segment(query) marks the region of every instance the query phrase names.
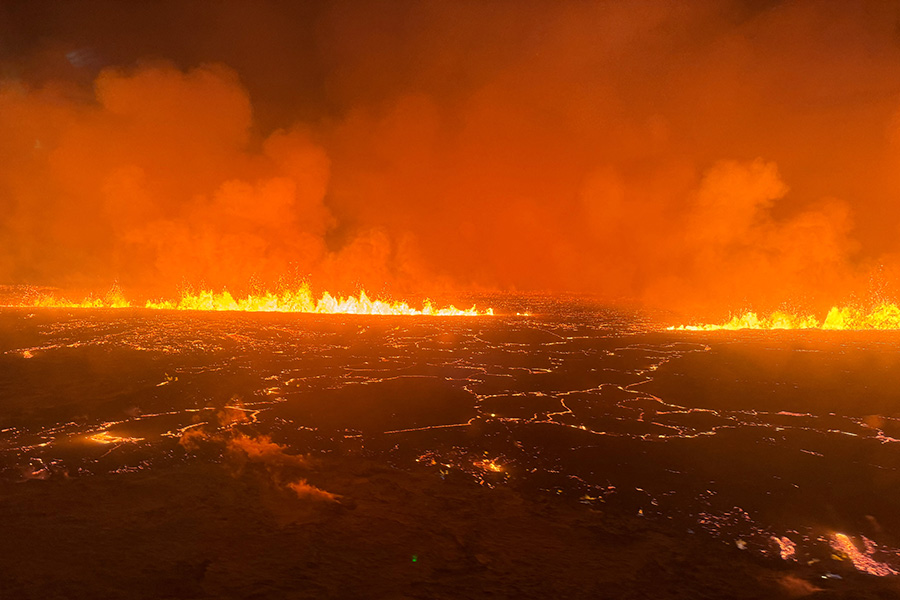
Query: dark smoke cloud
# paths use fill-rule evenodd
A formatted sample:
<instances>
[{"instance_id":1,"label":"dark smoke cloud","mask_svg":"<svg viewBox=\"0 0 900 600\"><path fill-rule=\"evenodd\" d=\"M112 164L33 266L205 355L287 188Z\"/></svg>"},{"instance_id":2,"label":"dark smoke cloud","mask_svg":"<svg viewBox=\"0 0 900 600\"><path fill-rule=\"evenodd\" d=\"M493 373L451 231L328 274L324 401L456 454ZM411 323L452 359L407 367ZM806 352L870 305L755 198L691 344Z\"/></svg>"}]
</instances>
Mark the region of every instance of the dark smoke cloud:
<instances>
[{"instance_id":1,"label":"dark smoke cloud","mask_svg":"<svg viewBox=\"0 0 900 600\"><path fill-rule=\"evenodd\" d=\"M900 6L894 2L243 2L203 3L33 2L8 4L0 14L2 83L0 99L0 281L71 285L118 280L125 286L162 292L184 282L233 287L306 275L320 286L426 291L448 288L575 290L672 307L835 303L876 290L897 293L900 133Z\"/></svg>"}]
</instances>

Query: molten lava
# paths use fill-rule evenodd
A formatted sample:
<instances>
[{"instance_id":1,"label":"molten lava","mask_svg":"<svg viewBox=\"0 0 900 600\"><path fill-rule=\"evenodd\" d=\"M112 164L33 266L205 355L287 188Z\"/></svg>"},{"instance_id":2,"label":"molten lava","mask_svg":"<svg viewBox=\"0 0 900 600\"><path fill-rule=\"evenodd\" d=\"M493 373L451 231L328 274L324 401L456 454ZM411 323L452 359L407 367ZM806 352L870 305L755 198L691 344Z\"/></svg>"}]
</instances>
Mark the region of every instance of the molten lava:
<instances>
[{"instance_id":1,"label":"molten lava","mask_svg":"<svg viewBox=\"0 0 900 600\"><path fill-rule=\"evenodd\" d=\"M831 536L830 544L835 552L848 558L856 569L862 572L877 576L881 576L898 575L897 571L885 563L876 560L870 556L874 552L875 548L874 544L867 538L863 537L866 547L865 552L860 551L849 537L842 533L836 533Z\"/></svg>"},{"instance_id":2,"label":"molten lava","mask_svg":"<svg viewBox=\"0 0 900 600\"><path fill-rule=\"evenodd\" d=\"M501 473L505 471L504 466L495 459L484 459L473 463L473 466L487 472Z\"/></svg>"},{"instance_id":3,"label":"molten lava","mask_svg":"<svg viewBox=\"0 0 900 600\"><path fill-rule=\"evenodd\" d=\"M104 430L90 436L88 437L91 441L103 444L133 443L136 442L143 441L144 438L119 436L112 434Z\"/></svg>"},{"instance_id":4,"label":"molten lava","mask_svg":"<svg viewBox=\"0 0 900 600\"><path fill-rule=\"evenodd\" d=\"M277 293L268 291L237 298L226 291L216 292L205 290L195 293L186 292L177 300L147 301L143 306L148 309L165 310L270 312L333 314L452 316L478 316L493 315L493 309L478 311L475 306L468 309L460 309L453 306L438 308L428 299L424 300L421 309L412 308L407 302L372 299L363 290L356 296L341 297L325 292L317 299L305 283L296 289ZM127 300L118 288L114 287L104 298L89 298L79 302L75 302L51 295L43 295L30 302L8 306L20 307L53 308L139 308Z\"/></svg>"},{"instance_id":5,"label":"molten lava","mask_svg":"<svg viewBox=\"0 0 900 600\"><path fill-rule=\"evenodd\" d=\"M760 317L756 312L747 312L733 317L726 323L671 326L668 330L691 331L739 330L749 329L762 330L810 329L831 330L891 330L900 329L900 307L893 303L882 302L873 309L868 311L853 307L832 307L822 321L813 316L776 311L767 316Z\"/></svg>"}]
</instances>

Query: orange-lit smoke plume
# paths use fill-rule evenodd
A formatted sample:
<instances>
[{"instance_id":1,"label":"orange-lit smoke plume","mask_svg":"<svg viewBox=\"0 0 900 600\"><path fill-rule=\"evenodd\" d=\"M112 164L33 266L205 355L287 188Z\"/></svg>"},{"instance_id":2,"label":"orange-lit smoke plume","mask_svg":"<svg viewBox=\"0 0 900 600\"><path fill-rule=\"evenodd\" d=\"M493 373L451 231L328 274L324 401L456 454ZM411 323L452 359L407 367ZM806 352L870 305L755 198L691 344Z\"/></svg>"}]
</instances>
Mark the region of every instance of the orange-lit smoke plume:
<instances>
[{"instance_id":1,"label":"orange-lit smoke plume","mask_svg":"<svg viewBox=\"0 0 900 600\"><path fill-rule=\"evenodd\" d=\"M669 307L772 308L788 301L821 308L871 294L896 294L900 265L900 168L899 6L883 2L773 2L322 2L291 8L275 3L219 2L200 18L216 26L187 31L159 24L139 8L119 7L115 29L96 16L67 13L47 24L49 41L25 43L5 53L0 109L0 282L66 285L97 283L168 292L183 281L217 288L301 276L325 286L419 288L574 290ZM78 44L90 45L106 66L87 79L84 68L47 66ZM184 22L184 3L159 3L166 24Z\"/></svg>"},{"instance_id":2,"label":"orange-lit smoke plume","mask_svg":"<svg viewBox=\"0 0 900 600\"><path fill-rule=\"evenodd\" d=\"M236 429L235 425L245 424L250 421L245 410L234 407L226 407L217 413L213 422L188 428L181 435L179 443L187 453L201 453L210 449L216 454L221 453L231 471L237 476L253 469L264 474L267 485L292 492L301 500L336 502L340 500L341 496L328 492L309 483L302 475L312 473L317 463L308 456L288 453L286 446L273 442L268 435L248 435Z\"/></svg>"}]
</instances>

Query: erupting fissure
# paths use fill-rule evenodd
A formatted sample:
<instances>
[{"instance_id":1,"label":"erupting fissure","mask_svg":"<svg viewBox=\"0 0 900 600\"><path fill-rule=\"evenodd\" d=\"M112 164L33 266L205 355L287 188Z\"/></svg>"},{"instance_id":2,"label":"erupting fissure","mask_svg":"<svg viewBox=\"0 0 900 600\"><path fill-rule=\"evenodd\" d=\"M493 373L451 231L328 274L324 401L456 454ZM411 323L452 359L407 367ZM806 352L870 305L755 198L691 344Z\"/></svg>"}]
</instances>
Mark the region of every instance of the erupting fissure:
<instances>
[{"instance_id":1,"label":"erupting fissure","mask_svg":"<svg viewBox=\"0 0 900 600\"><path fill-rule=\"evenodd\" d=\"M816 329L825 330L891 330L900 329L900 307L893 303L882 302L869 311L850 306L846 307L832 307L822 321L811 315L807 315L776 311L767 316L760 316L755 312L747 312L733 317L725 323L670 326L668 330L690 331L741 330L749 329L758 330Z\"/></svg>"},{"instance_id":2,"label":"erupting fissure","mask_svg":"<svg viewBox=\"0 0 900 600\"><path fill-rule=\"evenodd\" d=\"M204 290L194 293L186 292L177 300L148 301L143 305L133 304L127 300L118 288L114 288L103 298L89 298L77 303L49 294L42 295L29 302L5 305L9 307L60 308L143 308L160 310L270 312L333 314L456 316L482 316L493 315L492 308L480 312L474 305L468 309L460 309L453 306L438 308L428 299L423 301L421 309L414 308L406 302L372 299L362 290L357 296L339 297L326 292L316 299L308 285L301 285L295 290L289 290L278 293L269 291L236 298L227 291L217 292Z\"/></svg>"}]
</instances>

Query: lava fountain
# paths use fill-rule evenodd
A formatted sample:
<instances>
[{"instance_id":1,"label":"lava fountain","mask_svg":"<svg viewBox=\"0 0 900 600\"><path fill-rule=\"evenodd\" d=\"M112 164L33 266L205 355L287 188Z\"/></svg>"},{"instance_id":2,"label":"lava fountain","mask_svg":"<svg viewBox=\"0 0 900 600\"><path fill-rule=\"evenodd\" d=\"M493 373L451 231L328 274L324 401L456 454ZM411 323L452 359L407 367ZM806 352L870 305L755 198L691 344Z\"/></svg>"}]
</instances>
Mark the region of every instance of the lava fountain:
<instances>
[{"instance_id":1,"label":"lava fountain","mask_svg":"<svg viewBox=\"0 0 900 600\"><path fill-rule=\"evenodd\" d=\"M890 330L900 329L900 307L893 303L882 302L869 311L851 306L841 307L833 306L822 320L813 315L776 311L766 316L760 316L755 312L749 311L734 316L726 322L717 324L701 324L670 326L669 330L687 331L748 330Z\"/></svg>"},{"instance_id":2,"label":"lava fountain","mask_svg":"<svg viewBox=\"0 0 900 600\"><path fill-rule=\"evenodd\" d=\"M177 300L151 300L143 304L144 308L155 310L261 312L332 314L441 316L493 316L492 308L480 311L474 306L468 309L459 309L454 306L438 307L429 298L421 302L422 308L414 308L407 302L382 299L372 299L363 289L355 296L342 297L325 291L317 298L306 283L296 289L279 292L266 291L237 298L227 291L217 292L210 290L183 293ZM117 286L102 298L88 298L81 301L73 301L50 294L43 294L29 302L5 305L6 307L29 308L70 308L105 309L138 308L142 306L128 301Z\"/></svg>"}]
</instances>

